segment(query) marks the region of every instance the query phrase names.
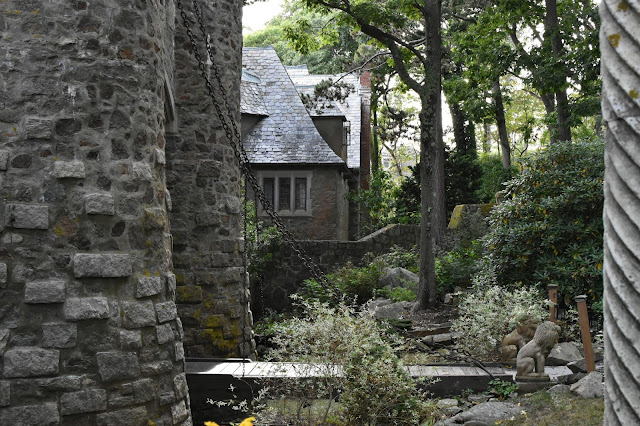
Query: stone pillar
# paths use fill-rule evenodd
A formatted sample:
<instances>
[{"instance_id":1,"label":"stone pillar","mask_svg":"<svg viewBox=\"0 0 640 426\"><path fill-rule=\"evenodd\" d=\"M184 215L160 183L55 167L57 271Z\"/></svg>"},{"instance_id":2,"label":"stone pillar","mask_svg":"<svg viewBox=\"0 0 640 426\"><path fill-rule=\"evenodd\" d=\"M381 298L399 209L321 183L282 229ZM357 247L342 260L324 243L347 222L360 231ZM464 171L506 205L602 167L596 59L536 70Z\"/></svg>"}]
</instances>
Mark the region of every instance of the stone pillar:
<instances>
[{"instance_id":1,"label":"stone pillar","mask_svg":"<svg viewBox=\"0 0 640 426\"><path fill-rule=\"evenodd\" d=\"M71 425L160 425L191 424L184 366L183 333L174 302L175 278L171 271L171 247L165 196L165 76L173 72L174 5L172 1L126 2L115 0L73 1L7 0L0 3L0 261L0 425L66 424Z\"/></svg>"},{"instance_id":2,"label":"stone pillar","mask_svg":"<svg viewBox=\"0 0 640 426\"><path fill-rule=\"evenodd\" d=\"M600 40L603 85L602 112L607 125L606 133L605 170L605 201L604 214L605 236L604 286L605 388L605 424L610 425L640 424L640 322L640 124L640 13L637 2L603 0L600 6L601 25Z\"/></svg>"},{"instance_id":3,"label":"stone pillar","mask_svg":"<svg viewBox=\"0 0 640 426\"><path fill-rule=\"evenodd\" d=\"M248 281L243 264L244 244L243 237L240 169L206 88L181 20L178 15L176 42L176 63L175 94L178 131L168 136L166 145L168 166L167 183L172 199L172 208L170 216L173 239L173 259L177 281L176 297L179 314L185 328L185 349L188 357L217 357L250 356L254 351L251 338L251 319L249 310ZM199 1L210 40L214 48L216 64L232 110L231 117L240 123L240 90L242 37L241 33L242 1L238 0ZM197 22L191 21L192 32L200 38L199 44L201 55L206 55ZM216 87L211 64L207 63L207 73ZM191 12L192 2L184 1L189 17L195 19ZM222 110L227 111L218 92L216 99Z\"/></svg>"}]
</instances>

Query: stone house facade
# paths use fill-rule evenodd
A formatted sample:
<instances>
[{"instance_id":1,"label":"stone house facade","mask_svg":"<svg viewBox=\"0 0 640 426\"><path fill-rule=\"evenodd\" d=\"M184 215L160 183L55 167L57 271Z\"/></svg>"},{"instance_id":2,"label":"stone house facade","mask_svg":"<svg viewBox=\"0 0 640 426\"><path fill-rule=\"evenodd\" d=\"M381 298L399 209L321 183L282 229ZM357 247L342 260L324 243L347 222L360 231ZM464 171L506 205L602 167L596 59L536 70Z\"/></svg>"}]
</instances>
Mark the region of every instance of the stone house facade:
<instances>
[{"instance_id":1,"label":"stone house facade","mask_svg":"<svg viewBox=\"0 0 640 426\"><path fill-rule=\"evenodd\" d=\"M307 111L292 81L273 48L243 48L243 73L241 106L243 129L243 144L260 184L266 195L292 233L298 238L329 240L347 240L349 233L349 207L347 199L349 172L346 162L346 150L342 151L346 136L342 131L344 117L340 116L340 130L335 152L319 132ZM258 215L266 218L266 213L258 206ZM254 194L249 190L248 198L253 200Z\"/></svg>"},{"instance_id":2,"label":"stone house facade","mask_svg":"<svg viewBox=\"0 0 640 426\"><path fill-rule=\"evenodd\" d=\"M67 425L192 425L185 369L185 356L244 356L253 352L241 228L240 172L200 76L174 1L76 1L6 0L0 6L0 238L0 425L62 424ZM238 0L200 1L229 99L232 117L239 121L239 91L242 2Z\"/></svg>"}]
</instances>

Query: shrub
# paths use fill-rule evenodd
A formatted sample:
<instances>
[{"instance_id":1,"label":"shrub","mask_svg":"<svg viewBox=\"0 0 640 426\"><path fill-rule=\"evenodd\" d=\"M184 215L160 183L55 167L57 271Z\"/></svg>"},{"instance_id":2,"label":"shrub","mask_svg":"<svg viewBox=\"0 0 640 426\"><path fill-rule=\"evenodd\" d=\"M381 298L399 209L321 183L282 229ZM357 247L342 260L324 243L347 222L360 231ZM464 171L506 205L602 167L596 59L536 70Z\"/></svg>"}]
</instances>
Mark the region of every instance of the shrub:
<instances>
[{"instance_id":1,"label":"shrub","mask_svg":"<svg viewBox=\"0 0 640 426\"><path fill-rule=\"evenodd\" d=\"M509 170L504 170L500 156L484 154L479 156L476 162L481 171L481 176L479 180L479 185L476 192L479 202L486 203L495 202L495 197L496 193L504 189L504 183L517 175L517 168L512 166Z\"/></svg>"},{"instance_id":2,"label":"shrub","mask_svg":"<svg viewBox=\"0 0 640 426\"><path fill-rule=\"evenodd\" d=\"M480 244L476 239L467 247L461 248L457 250L452 250L436 258L435 264L436 272L436 284L438 293L443 294L451 292L458 286L465 288L470 286L472 278L476 275L481 266L480 259L481 249Z\"/></svg>"},{"instance_id":3,"label":"shrub","mask_svg":"<svg viewBox=\"0 0 640 426\"><path fill-rule=\"evenodd\" d=\"M541 320L548 316L548 311L545 307L546 303L537 290L524 288L509 290L486 282L474 284L474 289L463 298L459 306L459 318L455 320L452 329L459 334L458 342L462 348L483 359L492 360L497 359L500 353L501 343L504 336L517 327L519 323L527 317L531 317Z\"/></svg>"},{"instance_id":4,"label":"shrub","mask_svg":"<svg viewBox=\"0 0 640 426\"><path fill-rule=\"evenodd\" d=\"M301 287L302 295L306 298L316 300L322 302L332 302L343 298L361 304L373 298L380 287L378 282L381 274L381 265L374 262L368 266L360 267L355 267L350 263L333 273L327 275L328 281L333 284L336 290L340 292L337 296L320 284L314 279L308 279L303 282Z\"/></svg>"},{"instance_id":5,"label":"shrub","mask_svg":"<svg viewBox=\"0 0 640 426\"><path fill-rule=\"evenodd\" d=\"M484 239L489 261L487 267L501 285L516 286L536 285L542 292L549 283L558 284L558 293L568 301L578 294L590 294L593 300L599 300L602 294L603 227L602 214L603 205L604 147L601 142L558 143L524 161L520 175L508 182L506 200L494 208L490 220L490 232Z\"/></svg>"},{"instance_id":6,"label":"shrub","mask_svg":"<svg viewBox=\"0 0 640 426\"><path fill-rule=\"evenodd\" d=\"M302 307L307 315L303 318L296 318L279 327L273 341L277 347L270 356L275 361L289 361L298 362L299 376L308 376L311 370L304 372L309 367L320 380L295 379L272 386L268 396L275 399L284 394L288 399L299 401L303 405L309 403L308 398L324 397L331 403L336 394L340 393L339 404L332 412L340 418L343 424L358 424L413 425L425 420L425 416L429 403L424 392L419 390L416 381L409 377L398 355L401 343L399 338L389 333L367 312L356 312L351 308L342 304L335 307L316 302L302 302ZM272 413L268 415L297 424L327 424L310 418L283 419L284 413ZM298 410L296 415L307 415L308 411ZM328 406L324 416L332 411Z\"/></svg>"}]
</instances>

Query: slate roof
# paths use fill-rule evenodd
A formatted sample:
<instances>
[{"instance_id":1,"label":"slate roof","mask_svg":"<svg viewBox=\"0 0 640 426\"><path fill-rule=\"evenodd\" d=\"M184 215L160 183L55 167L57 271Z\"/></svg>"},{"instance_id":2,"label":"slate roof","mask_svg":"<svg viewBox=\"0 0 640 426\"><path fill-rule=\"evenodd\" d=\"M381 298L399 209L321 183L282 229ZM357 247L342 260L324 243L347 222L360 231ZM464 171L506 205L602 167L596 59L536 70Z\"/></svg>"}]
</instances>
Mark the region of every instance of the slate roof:
<instances>
[{"instance_id":1,"label":"slate roof","mask_svg":"<svg viewBox=\"0 0 640 426\"><path fill-rule=\"evenodd\" d=\"M263 88L260 78L243 69L240 90L241 88L241 100L240 105L241 113L246 114L262 116L269 116L263 97L264 97Z\"/></svg>"},{"instance_id":2,"label":"slate roof","mask_svg":"<svg viewBox=\"0 0 640 426\"><path fill-rule=\"evenodd\" d=\"M275 51L272 47L261 48L243 48L243 65L250 74L259 77L260 84L262 91L262 98L268 116L259 121L243 139L243 145L252 164L345 164L343 160L332 150L319 133L302 102L296 89ZM254 102L247 100L247 105Z\"/></svg>"},{"instance_id":3,"label":"slate roof","mask_svg":"<svg viewBox=\"0 0 640 426\"><path fill-rule=\"evenodd\" d=\"M336 103L336 105L342 112L351 125L351 142L347 149L347 161L348 167L352 168L359 169L360 165L360 143L361 121L361 88L359 76L352 74L342 75L314 74L310 74L306 65L290 66L285 67L287 71L299 92L313 94L313 88L324 79L332 78L335 82L339 77L344 82L354 85L355 91L349 94L345 102ZM314 116L318 111L313 111Z\"/></svg>"}]
</instances>

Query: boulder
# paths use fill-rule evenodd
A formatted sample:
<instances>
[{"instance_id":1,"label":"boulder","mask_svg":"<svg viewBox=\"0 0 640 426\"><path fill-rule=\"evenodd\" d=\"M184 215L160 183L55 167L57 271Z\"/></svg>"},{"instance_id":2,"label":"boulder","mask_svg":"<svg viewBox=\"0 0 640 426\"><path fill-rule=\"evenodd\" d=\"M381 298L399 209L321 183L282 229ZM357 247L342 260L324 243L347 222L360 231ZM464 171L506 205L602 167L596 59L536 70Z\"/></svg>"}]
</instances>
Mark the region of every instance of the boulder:
<instances>
[{"instance_id":1,"label":"boulder","mask_svg":"<svg viewBox=\"0 0 640 426\"><path fill-rule=\"evenodd\" d=\"M382 306L388 305L394 302L390 299L384 298L377 298L377 299L369 301L367 305L368 309L372 312L376 309Z\"/></svg>"},{"instance_id":2,"label":"boulder","mask_svg":"<svg viewBox=\"0 0 640 426\"><path fill-rule=\"evenodd\" d=\"M569 393L570 391L570 385L558 384L549 389L547 393L554 394L562 394Z\"/></svg>"},{"instance_id":3,"label":"boulder","mask_svg":"<svg viewBox=\"0 0 640 426\"><path fill-rule=\"evenodd\" d=\"M395 268L384 268L379 279L379 285L384 288L395 288L400 287L412 289L416 289L420 278L416 274L401 267Z\"/></svg>"},{"instance_id":4,"label":"boulder","mask_svg":"<svg viewBox=\"0 0 640 426\"><path fill-rule=\"evenodd\" d=\"M579 360L568 363L567 366L573 373L587 373L586 361L584 358Z\"/></svg>"},{"instance_id":5,"label":"boulder","mask_svg":"<svg viewBox=\"0 0 640 426\"><path fill-rule=\"evenodd\" d=\"M546 359L546 365L557 366L562 366L566 365L571 362L579 360L584 357L580 353L575 343L571 342L563 342L554 346L550 353Z\"/></svg>"},{"instance_id":6,"label":"boulder","mask_svg":"<svg viewBox=\"0 0 640 426\"><path fill-rule=\"evenodd\" d=\"M597 371L595 371L590 373L571 386L570 391L576 394L583 398L602 398L604 394L603 374Z\"/></svg>"},{"instance_id":7,"label":"boulder","mask_svg":"<svg viewBox=\"0 0 640 426\"><path fill-rule=\"evenodd\" d=\"M459 413L463 411L459 406L458 400L451 398L442 399L437 402L436 405L445 415L450 416L454 416Z\"/></svg>"},{"instance_id":8,"label":"boulder","mask_svg":"<svg viewBox=\"0 0 640 426\"><path fill-rule=\"evenodd\" d=\"M403 318L405 314L409 312L413 306L413 303L409 302L398 302L396 303L392 303L377 307L373 311L373 316L377 319L389 319L398 320Z\"/></svg>"},{"instance_id":9,"label":"boulder","mask_svg":"<svg viewBox=\"0 0 640 426\"><path fill-rule=\"evenodd\" d=\"M586 376L586 373L572 373L574 374L563 375L559 375L556 379L559 384L571 385L575 383L581 379Z\"/></svg>"},{"instance_id":10,"label":"boulder","mask_svg":"<svg viewBox=\"0 0 640 426\"><path fill-rule=\"evenodd\" d=\"M467 411L460 413L449 419L437 422L437 425L460 425L458 424L481 426L493 426L497 422L521 416L522 408L513 403L499 402L486 402L476 405Z\"/></svg>"}]
</instances>

